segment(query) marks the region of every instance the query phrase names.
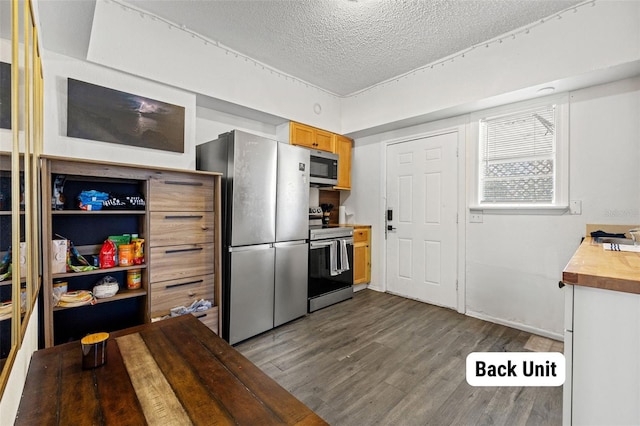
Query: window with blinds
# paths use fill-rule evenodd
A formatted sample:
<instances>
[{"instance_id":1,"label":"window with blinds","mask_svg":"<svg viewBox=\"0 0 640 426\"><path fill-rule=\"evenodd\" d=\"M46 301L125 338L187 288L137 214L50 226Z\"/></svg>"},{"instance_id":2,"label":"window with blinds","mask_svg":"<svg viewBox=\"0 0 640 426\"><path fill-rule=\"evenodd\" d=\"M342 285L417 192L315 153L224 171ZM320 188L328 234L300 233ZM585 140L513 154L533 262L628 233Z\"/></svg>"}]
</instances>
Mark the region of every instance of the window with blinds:
<instances>
[{"instance_id":1,"label":"window with blinds","mask_svg":"<svg viewBox=\"0 0 640 426\"><path fill-rule=\"evenodd\" d=\"M556 105L545 106L519 112L480 120L479 131L479 204L534 204L554 204L556 188Z\"/></svg>"}]
</instances>

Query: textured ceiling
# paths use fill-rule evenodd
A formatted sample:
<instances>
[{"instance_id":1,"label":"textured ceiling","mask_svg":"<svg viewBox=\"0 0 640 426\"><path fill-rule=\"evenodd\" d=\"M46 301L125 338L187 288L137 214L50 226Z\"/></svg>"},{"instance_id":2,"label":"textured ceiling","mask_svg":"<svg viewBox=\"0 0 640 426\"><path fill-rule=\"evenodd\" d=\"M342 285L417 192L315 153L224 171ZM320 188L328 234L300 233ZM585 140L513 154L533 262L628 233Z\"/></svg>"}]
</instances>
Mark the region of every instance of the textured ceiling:
<instances>
[{"instance_id":1,"label":"textured ceiling","mask_svg":"<svg viewBox=\"0 0 640 426\"><path fill-rule=\"evenodd\" d=\"M127 0L126 2L226 46L244 55L338 95L348 95L464 50L470 47L528 25L582 2L573 0L423 0L407 1L375 0L308 0L286 1L267 0L257 1L235 0Z\"/></svg>"}]
</instances>

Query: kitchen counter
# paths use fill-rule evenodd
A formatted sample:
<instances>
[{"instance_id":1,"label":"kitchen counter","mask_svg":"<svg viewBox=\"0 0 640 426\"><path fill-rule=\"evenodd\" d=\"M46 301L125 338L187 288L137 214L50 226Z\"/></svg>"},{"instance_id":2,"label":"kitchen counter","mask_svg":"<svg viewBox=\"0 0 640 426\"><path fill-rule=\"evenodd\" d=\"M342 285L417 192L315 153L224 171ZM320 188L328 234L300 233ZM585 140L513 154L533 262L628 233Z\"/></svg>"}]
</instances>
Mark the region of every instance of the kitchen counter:
<instances>
[{"instance_id":1,"label":"kitchen counter","mask_svg":"<svg viewBox=\"0 0 640 426\"><path fill-rule=\"evenodd\" d=\"M598 244L590 237L586 237L565 268L562 275L562 281L566 284L591 287L629 293L640 294L640 253L635 252L611 251L603 249L602 244Z\"/></svg>"},{"instance_id":2,"label":"kitchen counter","mask_svg":"<svg viewBox=\"0 0 640 426\"><path fill-rule=\"evenodd\" d=\"M351 227L355 229L356 228L365 228L370 229L371 227L371 225L353 224L331 224L331 223L327 226L330 227Z\"/></svg>"},{"instance_id":3,"label":"kitchen counter","mask_svg":"<svg viewBox=\"0 0 640 426\"><path fill-rule=\"evenodd\" d=\"M640 252L607 251L591 237L586 237L563 271L563 283L570 284L562 289L565 295L564 346L566 365L563 392L563 424L594 424L621 425L640 424L640 411L637 404L640 398L639 372L640 368ZM638 226L618 225L587 225L587 235L596 230L620 234Z\"/></svg>"},{"instance_id":4,"label":"kitchen counter","mask_svg":"<svg viewBox=\"0 0 640 426\"><path fill-rule=\"evenodd\" d=\"M190 314L111 333L107 345L107 363L93 370L83 370L80 342L73 342L37 351L32 358L15 424L19 425L52 424L276 424L316 425L327 423L199 321Z\"/></svg>"}]
</instances>

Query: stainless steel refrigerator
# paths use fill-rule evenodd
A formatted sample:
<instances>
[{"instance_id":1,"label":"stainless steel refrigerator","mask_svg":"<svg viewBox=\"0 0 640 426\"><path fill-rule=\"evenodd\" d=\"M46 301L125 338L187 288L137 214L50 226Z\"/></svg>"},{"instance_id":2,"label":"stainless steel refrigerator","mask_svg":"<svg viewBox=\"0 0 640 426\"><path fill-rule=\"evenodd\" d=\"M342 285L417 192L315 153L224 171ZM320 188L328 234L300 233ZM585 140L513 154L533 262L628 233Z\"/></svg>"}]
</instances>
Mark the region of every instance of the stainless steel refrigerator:
<instances>
[{"instance_id":1,"label":"stainless steel refrigerator","mask_svg":"<svg viewBox=\"0 0 640 426\"><path fill-rule=\"evenodd\" d=\"M241 131L235 130L221 135L218 139L196 146L197 169L222 173L223 248L222 295L222 337L233 344L305 315L307 310L309 167L309 150Z\"/></svg>"}]
</instances>

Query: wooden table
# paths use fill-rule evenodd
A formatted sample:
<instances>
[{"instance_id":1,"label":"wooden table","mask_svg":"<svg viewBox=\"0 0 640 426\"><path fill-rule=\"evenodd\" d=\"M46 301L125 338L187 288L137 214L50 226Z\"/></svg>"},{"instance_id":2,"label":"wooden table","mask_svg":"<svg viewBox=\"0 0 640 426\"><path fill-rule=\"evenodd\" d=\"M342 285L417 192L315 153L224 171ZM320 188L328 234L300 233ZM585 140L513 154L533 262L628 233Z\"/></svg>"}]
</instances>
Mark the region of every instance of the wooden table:
<instances>
[{"instance_id":1,"label":"wooden table","mask_svg":"<svg viewBox=\"0 0 640 426\"><path fill-rule=\"evenodd\" d=\"M319 425L327 423L199 321L190 314L111 333L107 346L107 363L93 370L82 370L80 342L74 342L34 352L16 420L16 425L81 425L85 424L126 425L243 424L250 425L289 424Z\"/></svg>"}]
</instances>

